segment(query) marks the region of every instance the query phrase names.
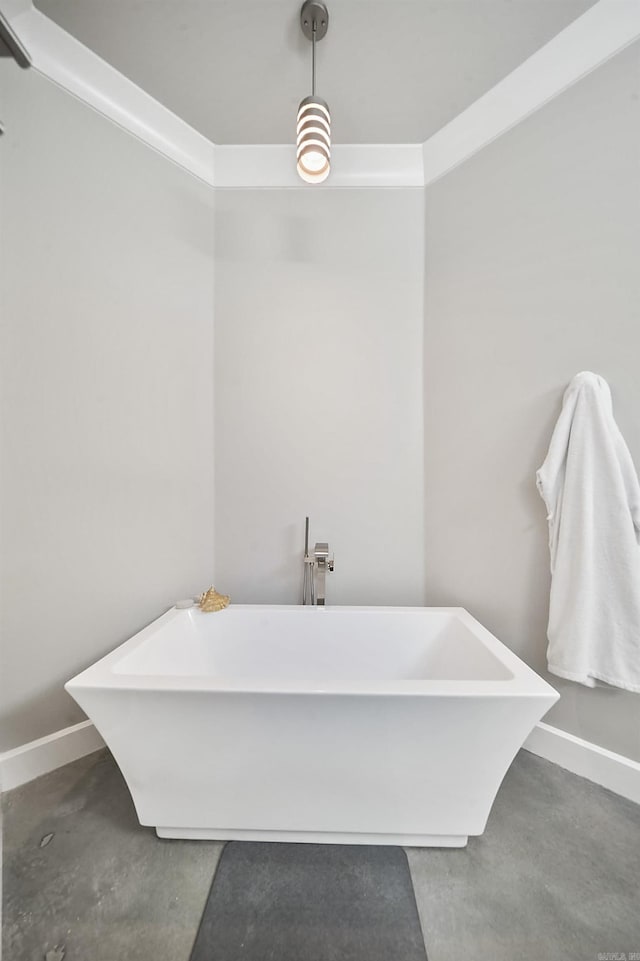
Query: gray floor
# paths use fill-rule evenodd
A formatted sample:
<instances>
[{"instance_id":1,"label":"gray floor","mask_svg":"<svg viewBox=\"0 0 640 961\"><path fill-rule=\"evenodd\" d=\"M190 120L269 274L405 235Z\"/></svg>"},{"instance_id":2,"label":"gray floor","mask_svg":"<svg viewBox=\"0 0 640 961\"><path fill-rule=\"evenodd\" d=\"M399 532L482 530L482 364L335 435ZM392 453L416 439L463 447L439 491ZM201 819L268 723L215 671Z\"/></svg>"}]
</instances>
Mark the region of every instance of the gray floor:
<instances>
[{"instance_id":1,"label":"gray floor","mask_svg":"<svg viewBox=\"0 0 640 961\"><path fill-rule=\"evenodd\" d=\"M504 780L483 838L471 839L466 850L409 849L408 856L430 961L596 961L598 953L640 953L640 807L523 751ZM5 961L44 961L59 961L85 961L188 961L222 845L212 842L160 841L150 829L139 828L127 789L109 753L101 751L4 795L4 884L3 941Z\"/></svg>"}]
</instances>

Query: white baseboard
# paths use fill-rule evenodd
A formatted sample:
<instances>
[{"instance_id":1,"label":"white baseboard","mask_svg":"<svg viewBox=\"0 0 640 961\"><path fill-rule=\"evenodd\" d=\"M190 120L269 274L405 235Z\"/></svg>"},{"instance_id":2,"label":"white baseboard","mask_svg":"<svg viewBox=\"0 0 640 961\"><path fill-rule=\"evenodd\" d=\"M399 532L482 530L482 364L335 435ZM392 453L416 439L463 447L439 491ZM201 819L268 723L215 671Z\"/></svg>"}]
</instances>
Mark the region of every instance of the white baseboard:
<instances>
[{"instance_id":1,"label":"white baseboard","mask_svg":"<svg viewBox=\"0 0 640 961\"><path fill-rule=\"evenodd\" d=\"M615 753L540 721L524 744L524 749L635 802L640 804L640 763ZM87 720L7 752L0 754L0 785L3 792L12 789L104 747L104 742L92 723Z\"/></svg>"},{"instance_id":2,"label":"white baseboard","mask_svg":"<svg viewBox=\"0 0 640 961\"><path fill-rule=\"evenodd\" d=\"M10 790L64 765L104 747L104 742L91 721L87 720L0 754L0 787L2 791Z\"/></svg>"},{"instance_id":3,"label":"white baseboard","mask_svg":"<svg viewBox=\"0 0 640 961\"><path fill-rule=\"evenodd\" d=\"M640 803L640 763L601 747L550 725L540 722L529 736L523 748L572 772L594 782L636 803Z\"/></svg>"}]
</instances>

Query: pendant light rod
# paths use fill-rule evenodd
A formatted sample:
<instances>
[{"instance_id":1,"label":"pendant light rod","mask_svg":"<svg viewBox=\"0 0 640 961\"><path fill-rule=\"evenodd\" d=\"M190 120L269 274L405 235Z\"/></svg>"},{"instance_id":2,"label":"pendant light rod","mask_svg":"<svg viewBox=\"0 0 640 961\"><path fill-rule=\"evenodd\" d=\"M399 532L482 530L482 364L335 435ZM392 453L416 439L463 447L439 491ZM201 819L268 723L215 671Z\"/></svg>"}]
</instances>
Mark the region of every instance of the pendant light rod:
<instances>
[{"instance_id":1,"label":"pendant light rod","mask_svg":"<svg viewBox=\"0 0 640 961\"><path fill-rule=\"evenodd\" d=\"M311 95L315 97L316 89L316 42L322 39L326 35L328 28L328 12L325 4L316 0L306 0L301 9L301 25L303 34L312 42L312 90Z\"/></svg>"}]
</instances>

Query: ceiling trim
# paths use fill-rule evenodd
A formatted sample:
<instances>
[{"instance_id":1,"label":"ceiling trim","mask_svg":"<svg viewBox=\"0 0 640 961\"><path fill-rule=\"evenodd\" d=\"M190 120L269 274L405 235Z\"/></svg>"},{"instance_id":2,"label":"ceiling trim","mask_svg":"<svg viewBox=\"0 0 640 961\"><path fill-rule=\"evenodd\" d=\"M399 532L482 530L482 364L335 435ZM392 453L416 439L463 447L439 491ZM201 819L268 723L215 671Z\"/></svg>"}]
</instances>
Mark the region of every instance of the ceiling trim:
<instances>
[{"instance_id":1,"label":"ceiling trim","mask_svg":"<svg viewBox=\"0 0 640 961\"><path fill-rule=\"evenodd\" d=\"M424 185L422 144L334 144L331 148L331 175L328 181L313 186L313 190L352 187L420 187ZM216 145L215 150L215 187L255 187L304 188L309 186L300 179L296 170L296 147L294 143L281 145Z\"/></svg>"},{"instance_id":2,"label":"ceiling trim","mask_svg":"<svg viewBox=\"0 0 640 961\"><path fill-rule=\"evenodd\" d=\"M339 187L425 186L439 179L640 37L640 3L636 0L601 0L423 144L351 145L332 146L332 174L329 181L312 189ZM216 146L35 8L30 0L0 0L0 9L31 56L34 69L209 185L225 187L310 187L296 177L292 145L244 145Z\"/></svg>"},{"instance_id":3,"label":"ceiling trim","mask_svg":"<svg viewBox=\"0 0 640 961\"><path fill-rule=\"evenodd\" d=\"M0 8L16 34L29 52L32 62L32 68L142 141L210 185L214 186L214 145L207 139L35 8L30 0L0 0Z\"/></svg>"},{"instance_id":4,"label":"ceiling trim","mask_svg":"<svg viewBox=\"0 0 640 961\"><path fill-rule=\"evenodd\" d=\"M424 184L430 184L461 164L615 55L640 37L640 3L636 0L601 0L525 61L505 78L425 142L423 146Z\"/></svg>"}]
</instances>

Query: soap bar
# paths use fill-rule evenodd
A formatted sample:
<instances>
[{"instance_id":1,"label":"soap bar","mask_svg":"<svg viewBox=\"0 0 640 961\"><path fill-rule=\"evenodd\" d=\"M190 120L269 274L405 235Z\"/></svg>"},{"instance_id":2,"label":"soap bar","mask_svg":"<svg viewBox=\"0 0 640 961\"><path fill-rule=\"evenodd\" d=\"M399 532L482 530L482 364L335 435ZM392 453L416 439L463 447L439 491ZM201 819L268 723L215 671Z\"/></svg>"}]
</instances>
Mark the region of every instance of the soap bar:
<instances>
[{"instance_id":1,"label":"soap bar","mask_svg":"<svg viewBox=\"0 0 640 961\"><path fill-rule=\"evenodd\" d=\"M194 598L187 598L175 602L175 608L179 610L183 609L187 609L195 606Z\"/></svg>"}]
</instances>

